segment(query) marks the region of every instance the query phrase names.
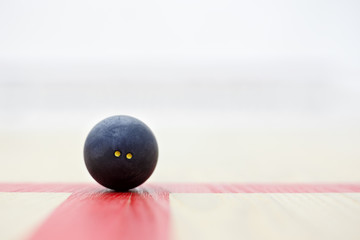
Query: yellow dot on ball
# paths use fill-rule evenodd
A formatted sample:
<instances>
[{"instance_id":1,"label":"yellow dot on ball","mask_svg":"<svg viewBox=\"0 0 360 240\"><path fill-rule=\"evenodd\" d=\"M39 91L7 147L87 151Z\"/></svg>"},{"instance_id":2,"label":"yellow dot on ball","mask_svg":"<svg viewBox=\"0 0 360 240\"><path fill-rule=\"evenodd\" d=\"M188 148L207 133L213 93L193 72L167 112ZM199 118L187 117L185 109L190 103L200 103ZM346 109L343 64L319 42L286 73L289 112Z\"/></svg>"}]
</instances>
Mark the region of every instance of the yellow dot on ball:
<instances>
[{"instance_id":1,"label":"yellow dot on ball","mask_svg":"<svg viewBox=\"0 0 360 240\"><path fill-rule=\"evenodd\" d=\"M115 157L120 157L121 156L121 152L119 151L115 151L114 153Z\"/></svg>"},{"instance_id":2,"label":"yellow dot on ball","mask_svg":"<svg viewBox=\"0 0 360 240\"><path fill-rule=\"evenodd\" d=\"M132 159L133 155L131 153L127 153L126 158L128 159Z\"/></svg>"}]
</instances>

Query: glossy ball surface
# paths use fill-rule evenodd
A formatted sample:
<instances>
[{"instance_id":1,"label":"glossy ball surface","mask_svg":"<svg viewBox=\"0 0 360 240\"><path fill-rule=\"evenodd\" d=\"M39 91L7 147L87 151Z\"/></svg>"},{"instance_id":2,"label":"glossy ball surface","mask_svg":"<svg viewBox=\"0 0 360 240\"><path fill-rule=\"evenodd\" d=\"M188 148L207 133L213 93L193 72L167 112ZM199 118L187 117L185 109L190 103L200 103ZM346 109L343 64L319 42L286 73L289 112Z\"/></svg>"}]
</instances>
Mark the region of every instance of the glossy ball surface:
<instances>
[{"instance_id":1,"label":"glossy ball surface","mask_svg":"<svg viewBox=\"0 0 360 240\"><path fill-rule=\"evenodd\" d=\"M95 125L86 138L84 149L84 158L86 166L91 176L100 184L108 188L119 191L125 191L136 187L145 182L151 175L156 167L158 156L158 146L154 135L148 126L139 120L129 116L119 115L107 118Z\"/></svg>"}]
</instances>

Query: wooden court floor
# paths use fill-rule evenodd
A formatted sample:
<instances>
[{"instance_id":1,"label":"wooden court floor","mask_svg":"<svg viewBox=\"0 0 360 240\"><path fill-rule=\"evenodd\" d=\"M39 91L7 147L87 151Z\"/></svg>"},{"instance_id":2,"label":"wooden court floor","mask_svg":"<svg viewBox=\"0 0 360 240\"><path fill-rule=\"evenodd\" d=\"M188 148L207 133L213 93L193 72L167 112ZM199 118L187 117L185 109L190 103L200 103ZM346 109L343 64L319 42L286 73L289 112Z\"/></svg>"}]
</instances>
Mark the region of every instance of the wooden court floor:
<instances>
[{"instance_id":1,"label":"wooden court floor","mask_svg":"<svg viewBox=\"0 0 360 240\"><path fill-rule=\"evenodd\" d=\"M360 184L202 184L146 184L130 192L120 193L107 190L95 184L19 184L1 183L0 188L0 222L1 226L0 239L148 239L272 239L360 239Z\"/></svg>"},{"instance_id":2,"label":"wooden court floor","mask_svg":"<svg viewBox=\"0 0 360 240\"><path fill-rule=\"evenodd\" d=\"M143 185L129 192L123 193L112 192L95 183L87 172L82 159L82 145L87 132L65 131L24 131L0 132L0 240L80 239L134 239L165 240L220 239L265 239L334 240L360 240L360 184L359 179L360 129L263 129L256 131L252 129L203 129L199 128L167 129L155 129L160 148L160 158L153 176Z\"/></svg>"}]
</instances>

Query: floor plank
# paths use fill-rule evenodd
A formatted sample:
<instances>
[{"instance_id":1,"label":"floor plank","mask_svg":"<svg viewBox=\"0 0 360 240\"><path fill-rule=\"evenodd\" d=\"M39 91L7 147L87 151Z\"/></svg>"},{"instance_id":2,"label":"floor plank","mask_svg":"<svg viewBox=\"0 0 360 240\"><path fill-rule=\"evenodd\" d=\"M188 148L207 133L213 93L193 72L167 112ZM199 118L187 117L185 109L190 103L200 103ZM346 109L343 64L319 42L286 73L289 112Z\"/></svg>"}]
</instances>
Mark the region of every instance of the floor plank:
<instances>
[{"instance_id":1,"label":"floor plank","mask_svg":"<svg viewBox=\"0 0 360 240\"><path fill-rule=\"evenodd\" d=\"M36 229L56 207L60 205L71 193L52 193L10 192L0 192L0 239L11 240L23 239Z\"/></svg>"},{"instance_id":2,"label":"floor plank","mask_svg":"<svg viewBox=\"0 0 360 240\"><path fill-rule=\"evenodd\" d=\"M179 193L170 195L170 203L173 231L173 238L177 240L206 239L251 239L255 240L260 239L295 239L338 240L342 239L355 240L360 239L360 193L257 193L245 194L241 193L209 194L190 193L190 194Z\"/></svg>"}]
</instances>

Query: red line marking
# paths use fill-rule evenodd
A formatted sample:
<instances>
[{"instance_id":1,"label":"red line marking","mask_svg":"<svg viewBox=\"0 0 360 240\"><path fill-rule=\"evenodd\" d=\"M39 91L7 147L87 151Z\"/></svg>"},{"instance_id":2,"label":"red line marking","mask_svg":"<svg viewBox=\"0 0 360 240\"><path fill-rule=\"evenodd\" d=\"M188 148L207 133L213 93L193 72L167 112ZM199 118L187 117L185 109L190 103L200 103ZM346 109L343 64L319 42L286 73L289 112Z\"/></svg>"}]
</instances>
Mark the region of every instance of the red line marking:
<instances>
[{"instance_id":1,"label":"red line marking","mask_svg":"<svg viewBox=\"0 0 360 240\"><path fill-rule=\"evenodd\" d=\"M85 239L89 240L102 239L112 240L119 239L145 239L164 240L169 239L169 213L168 194L153 194L149 192L134 192L128 193L100 192L102 193L73 194L58 208L54 212L34 234L30 239L35 240L51 239L56 240L65 239L72 240Z\"/></svg>"},{"instance_id":2,"label":"red line marking","mask_svg":"<svg viewBox=\"0 0 360 240\"><path fill-rule=\"evenodd\" d=\"M70 193L79 192L93 192L103 190L104 188L99 185L94 184L80 183L24 183L0 183L0 192L66 192Z\"/></svg>"},{"instance_id":3,"label":"red line marking","mask_svg":"<svg viewBox=\"0 0 360 240\"><path fill-rule=\"evenodd\" d=\"M330 184L250 184L228 183L224 184L212 183L178 183L166 184L162 183L160 184L145 184L137 188L136 192L147 192L151 191L167 193L343 193L360 192L360 183ZM0 192L58 192L81 193L86 193L106 191L107 190L98 184L80 183L76 184L70 183L0 183Z\"/></svg>"},{"instance_id":4,"label":"red line marking","mask_svg":"<svg viewBox=\"0 0 360 240\"><path fill-rule=\"evenodd\" d=\"M115 240L120 239L165 240L169 239L170 227L169 193L345 193L360 192L360 184L146 184L131 192L121 193L109 191L98 185L92 184L18 184L0 183L0 192L72 192L71 196L52 213L49 217L35 232L30 239L35 240L50 239L54 240L61 239L73 240L84 239L90 240L101 239Z\"/></svg>"}]
</instances>

